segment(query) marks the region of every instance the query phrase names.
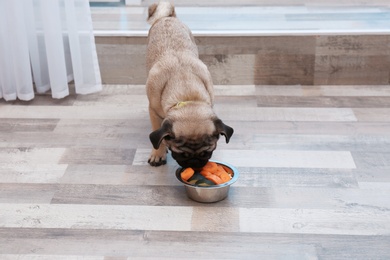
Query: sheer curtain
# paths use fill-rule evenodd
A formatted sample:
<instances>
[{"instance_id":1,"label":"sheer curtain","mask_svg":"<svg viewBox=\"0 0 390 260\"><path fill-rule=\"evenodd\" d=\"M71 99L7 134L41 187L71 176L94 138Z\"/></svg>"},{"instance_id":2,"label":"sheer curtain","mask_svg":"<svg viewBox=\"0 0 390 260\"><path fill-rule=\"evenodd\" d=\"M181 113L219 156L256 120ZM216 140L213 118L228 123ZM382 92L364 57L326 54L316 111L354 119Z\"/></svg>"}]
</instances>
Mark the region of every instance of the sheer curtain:
<instances>
[{"instance_id":1,"label":"sheer curtain","mask_svg":"<svg viewBox=\"0 0 390 260\"><path fill-rule=\"evenodd\" d=\"M0 98L7 100L14 100L18 98L22 100L30 100L34 98L34 92L43 93L51 90L52 98L62 98L69 95L69 82L74 80L75 89L77 94L86 94L101 91L101 79L95 45L90 9L88 0L0 0Z\"/></svg>"}]
</instances>

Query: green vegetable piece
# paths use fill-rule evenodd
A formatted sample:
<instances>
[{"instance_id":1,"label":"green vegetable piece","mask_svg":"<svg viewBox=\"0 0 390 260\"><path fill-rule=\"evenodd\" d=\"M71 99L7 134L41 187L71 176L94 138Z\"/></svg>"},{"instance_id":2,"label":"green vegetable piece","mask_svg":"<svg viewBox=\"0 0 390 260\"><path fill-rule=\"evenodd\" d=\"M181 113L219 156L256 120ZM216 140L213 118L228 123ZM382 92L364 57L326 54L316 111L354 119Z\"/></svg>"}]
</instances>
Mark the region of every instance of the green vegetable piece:
<instances>
[{"instance_id":1,"label":"green vegetable piece","mask_svg":"<svg viewBox=\"0 0 390 260\"><path fill-rule=\"evenodd\" d=\"M200 180L198 180L195 184L195 185L200 186L211 186L215 185L215 183L211 181L204 178Z\"/></svg>"},{"instance_id":2,"label":"green vegetable piece","mask_svg":"<svg viewBox=\"0 0 390 260\"><path fill-rule=\"evenodd\" d=\"M187 181L187 183L191 185L195 185L195 183L199 180L190 180L192 181Z\"/></svg>"},{"instance_id":3,"label":"green vegetable piece","mask_svg":"<svg viewBox=\"0 0 390 260\"><path fill-rule=\"evenodd\" d=\"M192 177L188 179L188 182L190 182L194 180L196 181L205 179L204 176L202 176L199 172L195 172Z\"/></svg>"}]
</instances>

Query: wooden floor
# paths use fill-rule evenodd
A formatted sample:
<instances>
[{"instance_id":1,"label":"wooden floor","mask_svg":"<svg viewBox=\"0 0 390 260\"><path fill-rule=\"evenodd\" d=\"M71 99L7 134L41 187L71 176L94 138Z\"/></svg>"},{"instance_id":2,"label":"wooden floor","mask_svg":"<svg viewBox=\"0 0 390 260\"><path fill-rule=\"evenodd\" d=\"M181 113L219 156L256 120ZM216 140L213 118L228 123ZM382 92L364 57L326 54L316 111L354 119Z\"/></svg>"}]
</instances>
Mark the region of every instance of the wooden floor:
<instances>
[{"instance_id":1,"label":"wooden floor","mask_svg":"<svg viewBox=\"0 0 390 260\"><path fill-rule=\"evenodd\" d=\"M151 146L148 139L150 129L144 85L107 85L101 93L84 96L72 95L62 100L54 100L47 96L38 96L30 102L0 103L0 259L100 259L115 260L144 258L157 259L188 258L199 259L390 259L390 86L216 86L216 111L225 122L235 128L231 143L226 144L221 140L213 158L233 164L239 169L241 175L237 183L233 185L226 200L212 204L201 204L186 198L183 186L173 177L177 164L170 157L167 165L155 169L146 163Z\"/></svg>"}]
</instances>

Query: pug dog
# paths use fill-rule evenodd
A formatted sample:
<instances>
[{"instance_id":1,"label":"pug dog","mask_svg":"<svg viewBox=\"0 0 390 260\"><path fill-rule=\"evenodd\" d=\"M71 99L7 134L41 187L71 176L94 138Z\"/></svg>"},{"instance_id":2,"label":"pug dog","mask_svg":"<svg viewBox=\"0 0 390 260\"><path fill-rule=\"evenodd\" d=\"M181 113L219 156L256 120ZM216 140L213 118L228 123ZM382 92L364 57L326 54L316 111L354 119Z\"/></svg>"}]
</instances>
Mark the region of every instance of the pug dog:
<instances>
[{"instance_id":1,"label":"pug dog","mask_svg":"<svg viewBox=\"0 0 390 260\"><path fill-rule=\"evenodd\" d=\"M223 135L228 143L233 133L233 128L223 123L217 116L213 110L214 99L212 79L207 67L199 58L198 51L194 38L189 28L176 17L175 8L170 2L160 2L150 5L148 11L148 21L151 26L148 34L146 59L148 75L146 85L147 96L149 101L149 113L153 132L149 135L153 148L148 163L152 166L159 166L166 163L166 156L169 148L173 157L181 167L201 168L208 162L216 148L219 137Z\"/></svg>"}]
</instances>

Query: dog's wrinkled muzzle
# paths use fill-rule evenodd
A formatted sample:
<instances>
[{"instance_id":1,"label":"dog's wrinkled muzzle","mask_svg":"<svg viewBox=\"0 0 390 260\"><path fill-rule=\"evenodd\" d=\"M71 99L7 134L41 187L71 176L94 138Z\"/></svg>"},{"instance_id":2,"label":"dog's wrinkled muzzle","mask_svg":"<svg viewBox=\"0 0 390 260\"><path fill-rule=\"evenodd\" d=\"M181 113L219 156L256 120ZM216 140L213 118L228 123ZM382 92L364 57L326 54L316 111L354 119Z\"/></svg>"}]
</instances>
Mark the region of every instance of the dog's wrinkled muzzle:
<instances>
[{"instance_id":1,"label":"dog's wrinkled muzzle","mask_svg":"<svg viewBox=\"0 0 390 260\"><path fill-rule=\"evenodd\" d=\"M201 168L206 165L206 164L208 161L208 159L198 158L194 157L186 159L179 158L173 153L172 152L172 156L181 167L186 168L190 167L193 168Z\"/></svg>"},{"instance_id":2,"label":"dog's wrinkled muzzle","mask_svg":"<svg viewBox=\"0 0 390 260\"><path fill-rule=\"evenodd\" d=\"M177 162L181 167L186 168L190 167L193 168L201 168L207 164L208 160L202 160L192 159L188 159L190 160L182 161L177 161Z\"/></svg>"}]
</instances>

